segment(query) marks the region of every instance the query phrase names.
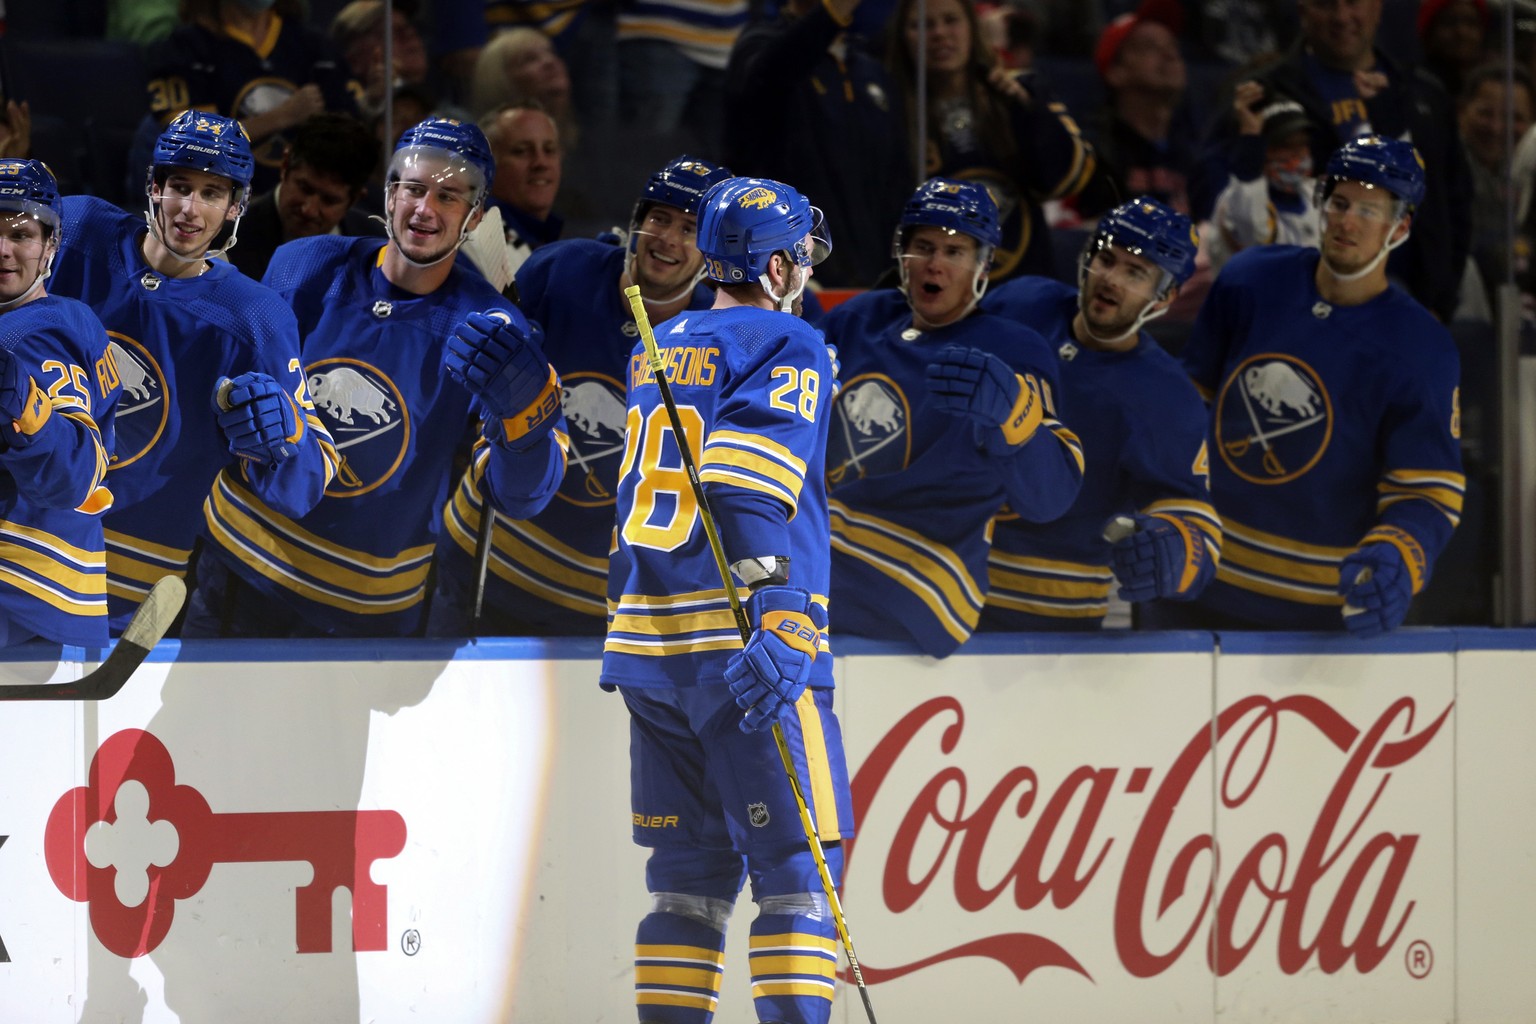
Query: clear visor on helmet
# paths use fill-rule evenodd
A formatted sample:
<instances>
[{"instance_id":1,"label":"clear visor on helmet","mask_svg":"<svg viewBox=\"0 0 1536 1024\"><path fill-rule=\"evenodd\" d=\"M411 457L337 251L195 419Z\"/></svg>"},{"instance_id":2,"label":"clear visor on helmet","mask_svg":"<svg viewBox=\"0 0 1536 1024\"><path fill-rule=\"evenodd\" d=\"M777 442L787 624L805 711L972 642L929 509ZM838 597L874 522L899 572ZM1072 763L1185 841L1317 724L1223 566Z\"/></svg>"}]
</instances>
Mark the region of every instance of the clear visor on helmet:
<instances>
[{"instance_id":1,"label":"clear visor on helmet","mask_svg":"<svg viewBox=\"0 0 1536 1024\"><path fill-rule=\"evenodd\" d=\"M57 233L60 223L57 214L47 205L31 200L0 196L0 217L6 221L8 226L13 215L20 214L38 222L43 229L43 238L47 239Z\"/></svg>"},{"instance_id":2,"label":"clear visor on helmet","mask_svg":"<svg viewBox=\"0 0 1536 1024\"><path fill-rule=\"evenodd\" d=\"M1173 283L1172 275L1143 254L1141 247L1132 240L1130 245L1118 240L1112 235L1102 234L1094 237L1083 251L1080 267L1083 276L1080 285L1091 279L1105 279L1112 282L1130 296L1148 301L1164 298Z\"/></svg>"},{"instance_id":3,"label":"clear visor on helmet","mask_svg":"<svg viewBox=\"0 0 1536 1024\"><path fill-rule=\"evenodd\" d=\"M1325 217L1340 216L1351 212L1365 222L1396 222L1407 214L1407 203L1382 186L1345 177L1330 176L1318 181L1314 198L1315 204ZM1353 202L1336 192L1337 185L1345 181L1350 181L1368 190L1370 201Z\"/></svg>"},{"instance_id":4,"label":"clear visor on helmet","mask_svg":"<svg viewBox=\"0 0 1536 1024\"><path fill-rule=\"evenodd\" d=\"M933 260L958 268L989 265L992 248L969 234L941 225L905 224L898 227L893 238L893 257L899 260L912 259ZM915 240L914 235L924 227L932 227L939 234L930 234Z\"/></svg>"},{"instance_id":5,"label":"clear visor on helmet","mask_svg":"<svg viewBox=\"0 0 1536 1024\"><path fill-rule=\"evenodd\" d=\"M824 261L831 252L833 247L832 238L823 213L818 207L812 206L810 210L812 217L812 223L806 237L796 242L793 248L793 253L796 263L802 266L815 266Z\"/></svg>"},{"instance_id":6,"label":"clear visor on helmet","mask_svg":"<svg viewBox=\"0 0 1536 1024\"><path fill-rule=\"evenodd\" d=\"M459 198L473 207L483 197L486 187L484 174L479 168L458 154L437 147L411 146L396 151L391 160L387 177L388 187L392 190L402 186L434 194L441 198Z\"/></svg>"}]
</instances>

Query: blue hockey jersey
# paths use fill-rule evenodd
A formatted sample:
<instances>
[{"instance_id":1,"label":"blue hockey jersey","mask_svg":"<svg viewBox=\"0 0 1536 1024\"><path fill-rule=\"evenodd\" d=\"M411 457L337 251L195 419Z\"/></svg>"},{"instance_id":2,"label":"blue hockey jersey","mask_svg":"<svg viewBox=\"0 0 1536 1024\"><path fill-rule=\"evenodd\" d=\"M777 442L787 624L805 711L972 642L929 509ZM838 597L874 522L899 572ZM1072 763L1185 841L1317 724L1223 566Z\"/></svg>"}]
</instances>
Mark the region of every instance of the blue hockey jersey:
<instances>
[{"instance_id":1,"label":"blue hockey jersey","mask_svg":"<svg viewBox=\"0 0 1536 1024\"><path fill-rule=\"evenodd\" d=\"M321 236L293 241L277 249L264 281L291 305L298 319L309 392L339 452L338 470L315 509L300 517L284 515L228 470L220 474L204 512L211 546L246 582L270 598L298 608L318 631L344 635L409 635L419 628L438 522L451 483L455 457L468 449L476 416L469 392L443 372L446 339L467 313L500 308L519 321L523 317L479 276L456 267L438 290L422 296L394 287L381 271L385 249L377 239ZM543 443L519 453L481 438L474 446L470 474L509 515L527 516L550 498L564 470L563 419Z\"/></svg>"},{"instance_id":2,"label":"blue hockey jersey","mask_svg":"<svg viewBox=\"0 0 1536 1024\"><path fill-rule=\"evenodd\" d=\"M1459 355L1447 332L1421 305L1395 287L1358 306L1331 306L1314 286L1319 252L1291 246L1268 246L1243 251L1227 263L1205 301L1183 359L1185 368L1212 406L1212 495L1223 524L1224 549L1216 577L1199 603L1259 624L1296 629L1342 629L1338 563L1373 534L1420 549L1424 571L1415 575L1416 592L1459 521L1464 489L1459 450Z\"/></svg>"},{"instance_id":3,"label":"blue hockey jersey","mask_svg":"<svg viewBox=\"0 0 1536 1024\"><path fill-rule=\"evenodd\" d=\"M523 314L544 328L544 353L561 377L563 411L570 432L569 469L549 506L529 521L496 517L484 595L487 623L493 628L549 634L602 634L607 619L606 585L620 463L624 447L626 377L631 350L638 336L630 309L618 287L626 255L624 248L585 239L573 239L540 247L518 271L517 282ZM444 530L439 540L439 590L457 608L472 608L475 552L483 497L466 476L444 511ZM714 291L701 284L695 289L691 309L705 309L713 302Z\"/></svg>"},{"instance_id":4,"label":"blue hockey jersey","mask_svg":"<svg viewBox=\"0 0 1536 1024\"><path fill-rule=\"evenodd\" d=\"M51 401L52 412L29 446L0 449L0 616L4 621L5 644L37 636L53 642L99 648L109 642L102 514L113 502L105 485L115 407L122 389L103 328L87 306L69 298L47 295L0 313L0 348L8 349Z\"/></svg>"},{"instance_id":5,"label":"blue hockey jersey","mask_svg":"<svg viewBox=\"0 0 1536 1024\"><path fill-rule=\"evenodd\" d=\"M49 287L89 304L107 329L114 362L124 386L116 417L116 448L108 472L115 505L106 519L108 598L112 630L121 632L155 581L167 575L184 576L202 521L201 508L220 469L228 466L264 503L288 516L301 516L316 504L336 469L337 453L308 396L298 354L298 327L291 309L271 290L247 278L226 262L214 259L202 276L170 279L151 270L142 256L145 221L98 199L75 195L64 199L63 243ZM293 396L304 422L293 456L273 468L233 457L217 421L212 398L218 380L249 371L265 372Z\"/></svg>"},{"instance_id":6,"label":"blue hockey jersey","mask_svg":"<svg viewBox=\"0 0 1536 1024\"><path fill-rule=\"evenodd\" d=\"M684 430L713 510L742 496L772 499L760 524L719 523L729 563L750 557L788 555L791 581L825 606L828 592L828 515L823 480L832 369L828 352L816 330L795 317L750 306L686 313L662 323L655 331ZM683 687L720 682L727 658L743 646L669 420L642 345L636 345L629 363L625 445L618 486L616 543L607 580L611 616L601 674L603 684L639 687ZM812 666L811 687L832 686L832 657L826 644Z\"/></svg>"},{"instance_id":7,"label":"blue hockey jersey","mask_svg":"<svg viewBox=\"0 0 1536 1024\"><path fill-rule=\"evenodd\" d=\"M1027 327L979 312L930 333L915 330L905 296L890 289L863 294L831 310L822 322L827 340L838 347L843 385L834 409L827 460L832 516L833 565L832 624L838 631L862 636L909 639L937 658L953 652L975 630L988 591L987 564L994 519L1006 504L1023 517L1046 522L1067 510L1082 482L1083 454L1078 438L1055 417L1055 362L1043 339ZM929 403L925 369L939 350L951 344L984 349L1039 385L1046 414L1032 438L1005 454L989 454L978 441L979 423L937 409Z\"/></svg>"},{"instance_id":8,"label":"blue hockey jersey","mask_svg":"<svg viewBox=\"0 0 1536 1024\"><path fill-rule=\"evenodd\" d=\"M982 309L1032 327L1055 349L1059 379L1057 402L1081 439L1085 464L1083 487L1067 513L1050 523L1033 523L1011 515L998 519L989 560L990 588L981 627L987 630L1090 629L1102 626L1114 580L1103 530L1111 518L1135 512L1176 516L1204 535L1206 558L1220 558L1221 524L1210 502L1206 409L1179 364L1144 331L1133 348L1115 351L1096 350L1076 343L1070 326L1078 312L1078 289L1053 280L1028 276L1003 283L985 294Z\"/></svg>"}]
</instances>

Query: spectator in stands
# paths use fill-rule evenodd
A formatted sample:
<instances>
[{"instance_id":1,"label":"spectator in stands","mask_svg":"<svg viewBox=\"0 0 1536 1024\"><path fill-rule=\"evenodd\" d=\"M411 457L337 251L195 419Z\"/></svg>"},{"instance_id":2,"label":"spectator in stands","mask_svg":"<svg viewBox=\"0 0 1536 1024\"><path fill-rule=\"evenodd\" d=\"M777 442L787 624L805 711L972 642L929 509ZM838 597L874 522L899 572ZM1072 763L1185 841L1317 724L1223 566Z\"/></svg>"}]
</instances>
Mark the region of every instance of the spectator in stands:
<instances>
[{"instance_id":1,"label":"spectator in stands","mask_svg":"<svg viewBox=\"0 0 1536 1024\"><path fill-rule=\"evenodd\" d=\"M252 200L242 221L238 244L229 250L228 260L249 277L260 281L276 247L293 239L328 233L350 236L385 234L364 212L353 208L364 192L378 162L378 147L372 133L356 119L344 114L318 114L301 124L281 164L279 184L271 191Z\"/></svg>"},{"instance_id":2,"label":"spectator in stands","mask_svg":"<svg viewBox=\"0 0 1536 1024\"><path fill-rule=\"evenodd\" d=\"M495 161L495 173L485 216L466 248L466 254L499 291L505 288L521 265L537 247L560 238L564 219L553 211L561 184L563 155L558 126L549 114L531 104L507 106L490 114L480 122ZM502 254L487 242L499 235L505 240Z\"/></svg>"},{"instance_id":3,"label":"spectator in stands","mask_svg":"<svg viewBox=\"0 0 1536 1024\"><path fill-rule=\"evenodd\" d=\"M250 136L257 164L254 187L259 191L274 187L290 130L321 110L356 113L355 88L331 43L322 33L305 25L299 0L275 0L269 5L231 0L184 0L181 9L183 23L147 57L149 113L163 125L187 108L216 112L239 120Z\"/></svg>"},{"instance_id":4,"label":"spectator in stands","mask_svg":"<svg viewBox=\"0 0 1536 1024\"><path fill-rule=\"evenodd\" d=\"M1484 64L1468 74L1458 104L1458 125L1472 171L1472 221L1471 254L1485 283L1492 288L1505 280L1508 264L1508 223L1511 204L1517 201L1509 179L1511 145L1509 131L1512 122L1513 139L1520 139L1531 126L1536 95L1531 76L1521 68L1508 69L1499 64Z\"/></svg>"},{"instance_id":5,"label":"spectator in stands","mask_svg":"<svg viewBox=\"0 0 1536 1024\"><path fill-rule=\"evenodd\" d=\"M1489 57L1486 36L1490 20L1486 0L1421 0L1417 20L1417 28L1423 51L1422 68L1436 77L1448 95L1459 96L1463 92L1466 75Z\"/></svg>"},{"instance_id":6,"label":"spectator in stands","mask_svg":"<svg viewBox=\"0 0 1536 1024\"><path fill-rule=\"evenodd\" d=\"M1257 244L1317 245L1320 230L1314 200L1315 186L1306 112L1297 102L1281 98L1265 104L1263 86L1253 81L1240 82L1234 93L1233 108L1239 127L1229 159L1232 174L1226 187L1218 197L1205 244L1211 265L1216 271L1236 252Z\"/></svg>"},{"instance_id":7,"label":"spectator in stands","mask_svg":"<svg viewBox=\"0 0 1536 1024\"><path fill-rule=\"evenodd\" d=\"M159 42L171 34L178 25L178 0L108 0L105 39L131 42L145 48Z\"/></svg>"},{"instance_id":8,"label":"spectator in stands","mask_svg":"<svg viewBox=\"0 0 1536 1024\"><path fill-rule=\"evenodd\" d=\"M557 123L563 145L568 149L574 147L577 137L577 126L571 99L571 81L566 64L547 37L532 28L516 28L496 35L481 51L476 61L470 104L477 116L511 105L534 102Z\"/></svg>"},{"instance_id":9,"label":"spectator in stands","mask_svg":"<svg viewBox=\"0 0 1536 1024\"><path fill-rule=\"evenodd\" d=\"M1372 132L1394 138L1411 137L1427 167L1428 193L1417 211L1407 244L1393 254L1388 271L1407 286L1410 293L1444 321L1454 315L1467 256L1470 231L1470 171L1457 133L1450 101L1438 87L1401 67L1374 46L1384 0L1299 0L1300 37L1284 57L1259 69L1252 77L1264 86L1267 96L1292 99L1307 112L1313 165L1320 168L1343 143ZM1230 178L1229 156L1238 127L1236 118L1229 109L1214 125L1204 147L1191 192L1196 220L1209 219L1217 196Z\"/></svg>"},{"instance_id":10,"label":"spectator in stands","mask_svg":"<svg viewBox=\"0 0 1536 1024\"><path fill-rule=\"evenodd\" d=\"M913 185L913 164L901 98L888 72L847 30L859 8L860 0L788 0L777 19L755 23L743 31L732 51L726 77L725 106L733 115L724 121L724 156L736 173L792 182L801 192L814 197L837 232L837 245L816 271L817 282L830 287L870 286L889 267L891 234Z\"/></svg>"},{"instance_id":11,"label":"spectator in stands","mask_svg":"<svg viewBox=\"0 0 1536 1024\"><path fill-rule=\"evenodd\" d=\"M1194 165L1199 138L1183 105L1187 73L1179 46L1180 10L1172 3L1145 3L1135 12L1119 16L1103 29L1093 58L1110 100L1088 128L1102 171L1077 202L1078 211L1086 215L1099 213L1134 196L1147 195L1183 214L1189 212L1188 179Z\"/></svg>"},{"instance_id":12,"label":"spectator in stands","mask_svg":"<svg viewBox=\"0 0 1536 1024\"><path fill-rule=\"evenodd\" d=\"M365 113L376 113L382 106L386 90L400 84L425 85L428 81L430 67L425 45L407 9L398 3L389 4L392 70L386 75L384 65L384 26L386 5L383 0L353 0L337 13L330 26L330 35L345 62L350 77L359 84L358 105Z\"/></svg>"},{"instance_id":13,"label":"spectator in stands","mask_svg":"<svg viewBox=\"0 0 1536 1024\"><path fill-rule=\"evenodd\" d=\"M1052 98L1043 81L1029 72L1011 72L999 66L996 57L981 41L973 0L928 0L925 25L918 24L915 0L901 0L890 26L887 61L911 108L915 108L916 50L921 41L927 52L927 110L925 168L928 173L983 182L996 198L1002 217L1002 242L995 252L991 277L995 282L1023 273L1049 276L1053 269L1049 231L1041 206L1044 201L1075 196L1084 188L1096 169L1095 153L1063 106Z\"/></svg>"},{"instance_id":14,"label":"spectator in stands","mask_svg":"<svg viewBox=\"0 0 1536 1024\"><path fill-rule=\"evenodd\" d=\"M0 157L15 157L24 158L29 156L31 145L31 116L29 103L25 101L18 103L13 99L5 102L5 115L0 120Z\"/></svg>"},{"instance_id":15,"label":"spectator in stands","mask_svg":"<svg viewBox=\"0 0 1536 1024\"><path fill-rule=\"evenodd\" d=\"M617 20L619 72L619 118L624 123L644 122L656 134L672 138L695 151L713 154L719 152L727 65L733 45L748 20L749 0L716 0L703 6L694 0L648 0L642 5L621 5ZM743 111L735 108L733 115L742 117Z\"/></svg>"}]
</instances>

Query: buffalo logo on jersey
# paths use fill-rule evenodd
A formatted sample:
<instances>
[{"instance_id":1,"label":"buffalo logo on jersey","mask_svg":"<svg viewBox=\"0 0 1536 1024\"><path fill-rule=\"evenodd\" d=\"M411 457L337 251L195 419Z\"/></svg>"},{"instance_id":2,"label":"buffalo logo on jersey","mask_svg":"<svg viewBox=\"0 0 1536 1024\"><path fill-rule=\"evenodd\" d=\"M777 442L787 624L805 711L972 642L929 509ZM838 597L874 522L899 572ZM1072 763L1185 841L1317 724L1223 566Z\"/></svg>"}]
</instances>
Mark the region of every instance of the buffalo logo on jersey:
<instances>
[{"instance_id":1,"label":"buffalo logo on jersey","mask_svg":"<svg viewBox=\"0 0 1536 1024\"><path fill-rule=\"evenodd\" d=\"M1215 426L1217 446L1225 463L1239 477L1257 484L1279 484L1293 480L1309 471L1320 459L1332 438L1332 405L1325 386L1316 371L1299 359L1278 353L1265 353L1249 357L1232 372L1224 383L1217 400Z\"/></svg>"},{"instance_id":2,"label":"buffalo logo on jersey","mask_svg":"<svg viewBox=\"0 0 1536 1024\"><path fill-rule=\"evenodd\" d=\"M341 465L325 494L335 497L354 497L370 492L388 480L403 461L410 442L410 418L399 389L384 372L358 360L335 358L318 361L307 368L307 381L312 400L336 444Z\"/></svg>"},{"instance_id":3,"label":"buffalo logo on jersey","mask_svg":"<svg viewBox=\"0 0 1536 1024\"><path fill-rule=\"evenodd\" d=\"M165 400L167 385L160 365L146 348L132 338L114 331L107 331L110 339L108 349L120 377L122 390L114 419L116 444L111 468L120 469L141 459L163 435L167 424L170 403Z\"/></svg>"},{"instance_id":4,"label":"buffalo logo on jersey","mask_svg":"<svg viewBox=\"0 0 1536 1024\"><path fill-rule=\"evenodd\" d=\"M910 408L900 388L889 378L879 374L859 375L843 386L834 407L827 448L827 480L833 488L869 476L879 476L904 470L910 457Z\"/></svg>"},{"instance_id":5,"label":"buffalo logo on jersey","mask_svg":"<svg viewBox=\"0 0 1536 1024\"><path fill-rule=\"evenodd\" d=\"M615 502L620 460L623 454L626 416L625 394L622 385L608 376L594 373L577 372L562 376L561 405L569 430L569 467L556 494L564 500L582 507L612 506Z\"/></svg>"},{"instance_id":6,"label":"buffalo logo on jersey","mask_svg":"<svg viewBox=\"0 0 1536 1024\"><path fill-rule=\"evenodd\" d=\"M738 201L740 207L744 209L750 208L762 210L778 201L778 195L771 190L763 187L758 187L750 190L740 197Z\"/></svg>"}]
</instances>

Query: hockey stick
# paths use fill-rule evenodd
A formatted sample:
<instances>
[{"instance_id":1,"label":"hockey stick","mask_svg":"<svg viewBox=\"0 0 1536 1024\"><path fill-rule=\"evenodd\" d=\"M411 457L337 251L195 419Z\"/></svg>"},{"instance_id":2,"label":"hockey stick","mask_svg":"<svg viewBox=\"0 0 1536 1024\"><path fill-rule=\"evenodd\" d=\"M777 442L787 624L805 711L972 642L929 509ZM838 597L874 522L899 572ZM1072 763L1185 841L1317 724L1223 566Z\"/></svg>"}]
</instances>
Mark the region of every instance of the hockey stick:
<instances>
[{"instance_id":1,"label":"hockey stick","mask_svg":"<svg viewBox=\"0 0 1536 1024\"><path fill-rule=\"evenodd\" d=\"M671 424L691 489L698 504L700 517L743 644L749 642L752 632L731 574L721 540L693 459L658 348L638 286L631 285L625 289L664 406ZM772 726L772 735L794 796L804 835L813 858L849 963L850 971L859 991L870 1024L877 1024L872 1004L820 838L801 786L785 736L776 720Z\"/></svg>"},{"instance_id":2,"label":"hockey stick","mask_svg":"<svg viewBox=\"0 0 1536 1024\"><path fill-rule=\"evenodd\" d=\"M477 535L475 554L475 586L473 600L471 627L472 634L478 636L483 612L485 587L487 580L495 515L488 498L482 496L479 525Z\"/></svg>"},{"instance_id":3,"label":"hockey stick","mask_svg":"<svg viewBox=\"0 0 1536 1024\"><path fill-rule=\"evenodd\" d=\"M0 701L43 701L54 700L93 701L109 699L117 694L174 621L185 600L186 590L183 579L168 575L159 580L151 589L108 656L99 667L75 682L19 685L0 685Z\"/></svg>"}]
</instances>

